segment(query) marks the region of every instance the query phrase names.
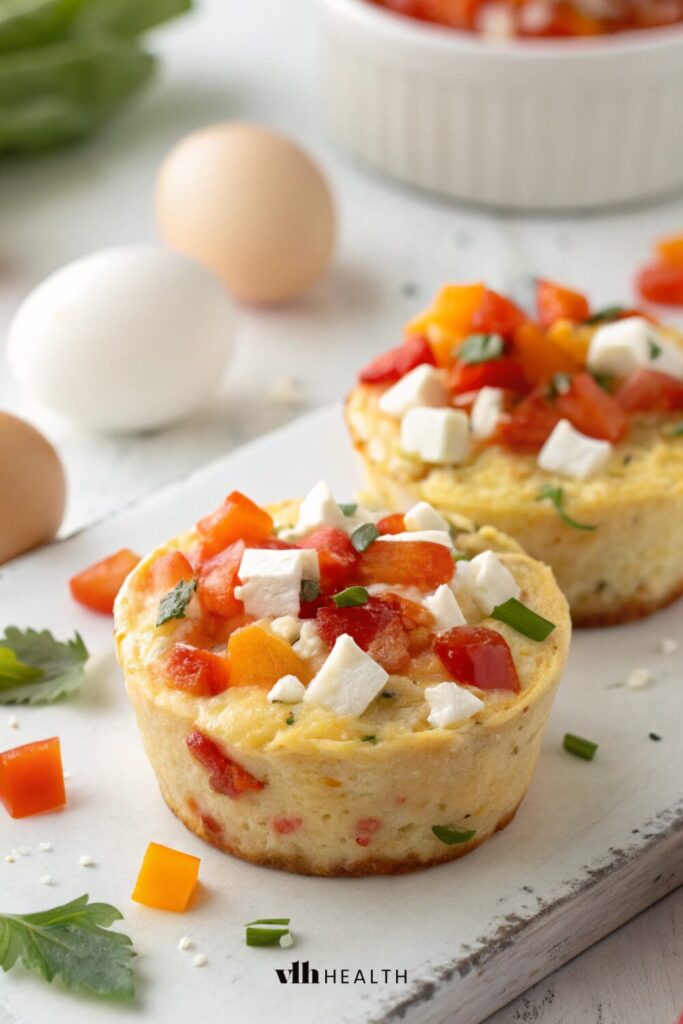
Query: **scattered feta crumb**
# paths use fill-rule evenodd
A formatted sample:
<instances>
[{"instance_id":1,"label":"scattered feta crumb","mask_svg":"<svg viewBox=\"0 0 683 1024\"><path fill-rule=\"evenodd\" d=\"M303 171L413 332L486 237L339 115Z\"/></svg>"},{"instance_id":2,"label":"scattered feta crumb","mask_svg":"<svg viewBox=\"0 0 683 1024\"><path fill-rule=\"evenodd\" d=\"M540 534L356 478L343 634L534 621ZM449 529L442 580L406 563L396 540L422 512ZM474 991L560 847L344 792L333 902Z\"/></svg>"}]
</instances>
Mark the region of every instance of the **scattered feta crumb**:
<instances>
[{"instance_id":1,"label":"scattered feta crumb","mask_svg":"<svg viewBox=\"0 0 683 1024\"><path fill-rule=\"evenodd\" d=\"M664 637L661 642L661 649L663 653L668 654L675 653L679 648L679 642L676 638Z\"/></svg>"},{"instance_id":2,"label":"scattered feta crumb","mask_svg":"<svg viewBox=\"0 0 683 1024\"><path fill-rule=\"evenodd\" d=\"M319 634L316 626L314 620L305 620L302 625L301 630L300 639L293 645L292 650L304 659L310 659L322 654L326 651L326 647Z\"/></svg>"},{"instance_id":3,"label":"scattered feta crumb","mask_svg":"<svg viewBox=\"0 0 683 1024\"><path fill-rule=\"evenodd\" d=\"M8 863L15 863L16 858L14 854L9 854L5 856L5 861Z\"/></svg>"},{"instance_id":4,"label":"scattered feta crumb","mask_svg":"<svg viewBox=\"0 0 683 1024\"><path fill-rule=\"evenodd\" d=\"M183 936L178 943L178 948L183 951L187 950L193 946L193 942L191 938L187 936Z\"/></svg>"},{"instance_id":5,"label":"scattered feta crumb","mask_svg":"<svg viewBox=\"0 0 683 1024\"><path fill-rule=\"evenodd\" d=\"M343 634L337 638L331 653L305 691L304 702L321 705L340 715L360 716L383 688L390 675L385 670L357 645L350 635Z\"/></svg>"},{"instance_id":6,"label":"scattered feta crumb","mask_svg":"<svg viewBox=\"0 0 683 1024\"><path fill-rule=\"evenodd\" d=\"M53 884L53 878L49 875L45 875L40 878L41 884L49 886Z\"/></svg>"},{"instance_id":7,"label":"scattered feta crumb","mask_svg":"<svg viewBox=\"0 0 683 1024\"><path fill-rule=\"evenodd\" d=\"M473 404L470 419L470 425L473 436L479 439L484 439L489 437L494 433L503 412L504 390L496 387L484 386L477 392L477 396Z\"/></svg>"},{"instance_id":8,"label":"scattered feta crumb","mask_svg":"<svg viewBox=\"0 0 683 1024\"><path fill-rule=\"evenodd\" d=\"M424 689L425 698L430 709L427 722L435 728L443 728L469 718L485 707L484 702L470 691L452 682L444 682Z\"/></svg>"},{"instance_id":9,"label":"scattered feta crumb","mask_svg":"<svg viewBox=\"0 0 683 1024\"><path fill-rule=\"evenodd\" d=\"M275 683L267 695L267 699L271 702L279 702L291 704L300 702L303 698L306 691L305 687L296 676L290 674L282 677Z\"/></svg>"},{"instance_id":10,"label":"scattered feta crumb","mask_svg":"<svg viewBox=\"0 0 683 1024\"><path fill-rule=\"evenodd\" d=\"M291 932L287 932L287 933L281 936L279 940L279 946L282 948L288 948L292 946L294 941Z\"/></svg>"},{"instance_id":11,"label":"scattered feta crumb","mask_svg":"<svg viewBox=\"0 0 683 1024\"><path fill-rule=\"evenodd\" d=\"M585 480L604 468L610 458L614 447L607 441L594 439L576 430L568 420L562 418L555 427L539 452L537 462L541 469L577 480Z\"/></svg>"},{"instance_id":12,"label":"scattered feta crumb","mask_svg":"<svg viewBox=\"0 0 683 1024\"><path fill-rule=\"evenodd\" d=\"M637 689L648 686L653 680L652 674L648 668L642 667L637 667L632 670L627 677L626 684L628 688Z\"/></svg>"},{"instance_id":13,"label":"scattered feta crumb","mask_svg":"<svg viewBox=\"0 0 683 1024\"><path fill-rule=\"evenodd\" d=\"M47 852L52 851L53 847L51 842L39 842L37 845L38 850L43 852Z\"/></svg>"},{"instance_id":14,"label":"scattered feta crumb","mask_svg":"<svg viewBox=\"0 0 683 1024\"><path fill-rule=\"evenodd\" d=\"M486 550L469 561L459 561L453 584L457 594L464 592L472 597L481 612L486 616L490 615L494 608L512 598L520 598L520 589L513 576L494 552Z\"/></svg>"},{"instance_id":15,"label":"scattered feta crumb","mask_svg":"<svg viewBox=\"0 0 683 1024\"><path fill-rule=\"evenodd\" d=\"M456 626L466 625L466 620L453 592L446 584L442 584L435 590L433 594L425 598L423 602L424 607L433 615L437 632L446 631Z\"/></svg>"},{"instance_id":16,"label":"scattered feta crumb","mask_svg":"<svg viewBox=\"0 0 683 1024\"><path fill-rule=\"evenodd\" d=\"M19 729L19 722L16 716L12 715L8 720L8 726L13 729Z\"/></svg>"},{"instance_id":17,"label":"scattered feta crumb","mask_svg":"<svg viewBox=\"0 0 683 1024\"><path fill-rule=\"evenodd\" d=\"M87 867L94 866L94 861L90 855L82 855L79 859L79 865L83 867Z\"/></svg>"},{"instance_id":18,"label":"scattered feta crumb","mask_svg":"<svg viewBox=\"0 0 683 1024\"><path fill-rule=\"evenodd\" d=\"M442 372L427 364L422 364L410 371L381 395L378 404L384 414L400 419L408 410L418 407L442 407L448 405L448 393Z\"/></svg>"},{"instance_id":19,"label":"scattered feta crumb","mask_svg":"<svg viewBox=\"0 0 683 1024\"><path fill-rule=\"evenodd\" d=\"M291 644L295 642L300 638L302 621L296 617L289 615L274 618L270 624L271 632L282 639Z\"/></svg>"},{"instance_id":20,"label":"scattered feta crumb","mask_svg":"<svg viewBox=\"0 0 683 1024\"><path fill-rule=\"evenodd\" d=\"M20 847L22 848L17 848L12 851L15 856L21 856L25 857L30 856L30 850L25 847Z\"/></svg>"},{"instance_id":21,"label":"scattered feta crumb","mask_svg":"<svg viewBox=\"0 0 683 1024\"><path fill-rule=\"evenodd\" d=\"M196 955L193 959L193 965L196 967L200 967L204 966L207 962L207 958L205 954L200 954Z\"/></svg>"},{"instance_id":22,"label":"scattered feta crumb","mask_svg":"<svg viewBox=\"0 0 683 1024\"><path fill-rule=\"evenodd\" d=\"M465 411L448 408L421 408L410 408L403 418L401 423L400 442L403 451L417 456L424 462L440 465L458 465L466 459L469 451L469 420Z\"/></svg>"},{"instance_id":23,"label":"scattered feta crumb","mask_svg":"<svg viewBox=\"0 0 683 1024\"><path fill-rule=\"evenodd\" d=\"M268 400L274 404L293 406L302 404L304 400L304 396L302 386L300 381L294 377L290 376L283 376L273 381L267 394Z\"/></svg>"},{"instance_id":24,"label":"scattered feta crumb","mask_svg":"<svg viewBox=\"0 0 683 1024\"><path fill-rule=\"evenodd\" d=\"M63 778L68 781L71 777L71 773L70 772L65 770L64 772L63 770Z\"/></svg>"},{"instance_id":25,"label":"scattered feta crumb","mask_svg":"<svg viewBox=\"0 0 683 1024\"><path fill-rule=\"evenodd\" d=\"M433 530L447 532L449 531L449 525L445 519L434 509L432 505L424 501L420 501L404 514L405 529L408 531L418 531Z\"/></svg>"}]
</instances>

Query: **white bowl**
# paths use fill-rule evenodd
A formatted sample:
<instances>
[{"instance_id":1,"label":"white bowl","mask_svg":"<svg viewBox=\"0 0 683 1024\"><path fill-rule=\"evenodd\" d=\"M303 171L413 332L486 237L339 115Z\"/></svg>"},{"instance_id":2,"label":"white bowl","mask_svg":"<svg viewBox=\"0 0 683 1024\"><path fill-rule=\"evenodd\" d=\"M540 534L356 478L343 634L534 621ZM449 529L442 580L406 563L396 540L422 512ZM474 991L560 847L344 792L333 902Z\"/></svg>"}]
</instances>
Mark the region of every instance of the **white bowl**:
<instances>
[{"instance_id":1,"label":"white bowl","mask_svg":"<svg viewBox=\"0 0 683 1024\"><path fill-rule=\"evenodd\" d=\"M331 129L339 143L368 164L408 183L461 200L512 208L543 209L587 208L657 197L683 184L683 26L586 39L489 41L457 30L424 24L361 0L322 0L322 68Z\"/></svg>"}]
</instances>

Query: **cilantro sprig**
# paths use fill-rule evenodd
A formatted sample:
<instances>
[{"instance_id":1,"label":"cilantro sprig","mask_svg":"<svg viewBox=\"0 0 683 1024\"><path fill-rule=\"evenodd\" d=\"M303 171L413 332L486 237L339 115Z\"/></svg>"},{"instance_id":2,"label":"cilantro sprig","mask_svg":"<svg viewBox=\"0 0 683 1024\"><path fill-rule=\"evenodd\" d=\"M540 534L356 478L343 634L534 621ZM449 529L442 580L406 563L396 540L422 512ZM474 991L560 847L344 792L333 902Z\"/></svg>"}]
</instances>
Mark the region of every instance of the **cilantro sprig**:
<instances>
[{"instance_id":1,"label":"cilantro sprig","mask_svg":"<svg viewBox=\"0 0 683 1024\"><path fill-rule=\"evenodd\" d=\"M135 992L131 960L135 955L130 938L122 933L108 930L114 921L122 919L121 913L113 906L103 903L89 903L87 893L70 902L39 913L0 915L0 968L9 972L19 961L27 968L38 972L49 982L58 977L68 989L82 989L99 996L130 1000Z\"/></svg>"},{"instance_id":2,"label":"cilantro sprig","mask_svg":"<svg viewBox=\"0 0 683 1024\"><path fill-rule=\"evenodd\" d=\"M188 606L197 588L197 579L192 579L188 581L181 580L161 598L156 623L157 628L170 620L184 618Z\"/></svg>"},{"instance_id":3,"label":"cilantro sprig","mask_svg":"<svg viewBox=\"0 0 683 1024\"><path fill-rule=\"evenodd\" d=\"M564 499L563 490L561 486L556 487L550 484L544 484L535 500L537 501L550 500L561 520L567 525L575 529L585 531L593 531L597 529L598 524L593 524L581 523L574 519L565 511L563 503Z\"/></svg>"},{"instance_id":4,"label":"cilantro sprig","mask_svg":"<svg viewBox=\"0 0 683 1024\"><path fill-rule=\"evenodd\" d=\"M84 676L84 667L89 653L81 636L76 632L73 638L64 642L56 640L49 630L37 631L31 628L24 630L9 625L0 639L0 704L17 704L22 703L37 704L51 702L61 697L75 694L81 687Z\"/></svg>"},{"instance_id":5,"label":"cilantro sprig","mask_svg":"<svg viewBox=\"0 0 683 1024\"><path fill-rule=\"evenodd\" d=\"M501 335L493 333L471 334L458 349L456 354L459 361L468 364L477 364L500 358L504 352L504 340Z\"/></svg>"}]
</instances>

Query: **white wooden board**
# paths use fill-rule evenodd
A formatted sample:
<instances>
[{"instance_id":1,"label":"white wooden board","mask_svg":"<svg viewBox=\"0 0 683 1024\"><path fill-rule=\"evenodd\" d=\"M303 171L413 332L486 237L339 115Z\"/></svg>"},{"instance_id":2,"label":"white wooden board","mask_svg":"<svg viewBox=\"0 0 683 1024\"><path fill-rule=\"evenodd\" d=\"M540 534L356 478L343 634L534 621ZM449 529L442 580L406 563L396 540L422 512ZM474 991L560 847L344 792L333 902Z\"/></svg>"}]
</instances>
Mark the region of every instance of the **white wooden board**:
<instances>
[{"instance_id":1,"label":"white wooden board","mask_svg":"<svg viewBox=\"0 0 683 1024\"><path fill-rule=\"evenodd\" d=\"M662 637L681 635L681 603L642 623L603 632L579 632L548 730L536 779L512 826L470 856L450 865L403 877L343 880L301 878L246 865L202 844L173 817L162 802L142 750L111 649L111 622L78 609L68 598L66 581L70 573L124 544L142 551L180 530L237 486L263 501L300 493L324 475L341 500L352 495L358 479L336 406L317 413L232 454L72 538L0 569L0 623L52 628L61 637L77 628L103 661L79 699L50 707L18 709L19 730L9 729L10 708L0 717L0 749L57 733L62 739L65 767L70 771L68 810L19 822L0 817L0 890L2 910L20 912L42 908L86 892L120 906L138 953L139 999L132 1009L97 1003L53 990L20 970L1 979L0 1020L5 1024L89 1024L93 1020L149 1020L183 1024L200 1014L208 1020L351 1024L387 1022L476 1024L524 989L683 881L683 747L679 739L683 707L683 656L661 652ZM128 900L142 855L151 839L200 855L202 890L193 908L183 917L149 910ZM243 923L256 917L290 915L298 942L292 951L245 948ZM274 970L297 960L337 973L337 983L282 986ZM561 737L569 730L601 742L595 762L582 762L561 751ZM619 685L635 664L650 667L656 681L638 692ZM191 955L178 951L177 940L186 933L209 958L206 967L193 968ZM28 847L30 855L8 865L3 855L15 847ZM364 972L364 982L342 984L341 970ZM93 869L77 866L83 852L95 858ZM41 840L54 843L51 853L36 850ZM52 887L39 884L44 874L53 876ZM395 980L395 972L407 972L407 981Z\"/></svg>"}]
</instances>

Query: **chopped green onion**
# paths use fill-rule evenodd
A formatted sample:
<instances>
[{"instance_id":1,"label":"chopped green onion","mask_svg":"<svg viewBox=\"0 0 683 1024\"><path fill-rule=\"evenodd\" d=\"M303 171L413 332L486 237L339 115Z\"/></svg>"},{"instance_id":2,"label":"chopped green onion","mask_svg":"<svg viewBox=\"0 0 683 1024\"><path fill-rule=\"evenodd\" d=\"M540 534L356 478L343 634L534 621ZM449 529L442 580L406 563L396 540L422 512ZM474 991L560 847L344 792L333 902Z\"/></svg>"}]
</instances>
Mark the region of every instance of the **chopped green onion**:
<instances>
[{"instance_id":1,"label":"chopped green onion","mask_svg":"<svg viewBox=\"0 0 683 1024\"><path fill-rule=\"evenodd\" d=\"M662 347L655 341L651 338L648 338L648 346L650 359L653 361L657 359L662 353Z\"/></svg>"},{"instance_id":2,"label":"chopped green onion","mask_svg":"<svg viewBox=\"0 0 683 1024\"><path fill-rule=\"evenodd\" d=\"M361 737L361 742L365 742L373 744L377 744L378 741L376 735L366 735Z\"/></svg>"},{"instance_id":3,"label":"chopped green onion","mask_svg":"<svg viewBox=\"0 0 683 1024\"><path fill-rule=\"evenodd\" d=\"M447 845L453 845L467 842L475 836L476 830L459 831L449 826L441 826L437 825L432 827L431 831L441 842Z\"/></svg>"},{"instance_id":4,"label":"chopped green onion","mask_svg":"<svg viewBox=\"0 0 683 1024\"><path fill-rule=\"evenodd\" d=\"M300 603L309 603L317 599L320 594L320 586L318 580L307 579L303 579L300 588Z\"/></svg>"},{"instance_id":5,"label":"chopped green onion","mask_svg":"<svg viewBox=\"0 0 683 1024\"><path fill-rule=\"evenodd\" d=\"M357 528L351 535L350 539L353 546L357 551L362 553L370 547L377 539L380 535L379 531L374 523L365 523Z\"/></svg>"},{"instance_id":6,"label":"chopped green onion","mask_svg":"<svg viewBox=\"0 0 683 1024\"><path fill-rule=\"evenodd\" d=\"M581 523L569 516L564 509L563 504L563 488L559 486L558 487L548 484L544 484L535 500L537 501L550 500L554 506L557 513L563 522L567 525L575 529L586 531L593 531L597 529L598 524L589 524Z\"/></svg>"},{"instance_id":7,"label":"chopped green onion","mask_svg":"<svg viewBox=\"0 0 683 1024\"><path fill-rule=\"evenodd\" d=\"M563 741L563 748L568 752L578 757L588 760L593 760L595 754L598 748L598 744L584 738L571 734L565 734Z\"/></svg>"},{"instance_id":8,"label":"chopped green onion","mask_svg":"<svg viewBox=\"0 0 683 1024\"><path fill-rule=\"evenodd\" d=\"M290 918L281 918L279 919L264 919L251 922L246 925L246 945L259 947L275 945L279 945L281 939L289 933Z\"/></svg>"},{"instance_id":9,"label":"chopped green onion","mask_svg":"<svg viewBox=\"0 0 683 1024\"><path fill-rule=\"evenodd\" d=\"M504 340L500 334L472 334L461 344L456 353L458 360L467 364L476 364L489 361L501 357L504 351Z\"/></svg>"},{"instance_id":10,"label":"chopped green onion","mask_svg":"<svg viewBox=\"0 0 683 1024\"><path fill-rule=\"evenodd\" d=\"M187 607L197 587L197 580L193 579L189 581L181 580L169 591L162 597L159 606L156 626L158 627L173 619L179 619L184 618Z\"/></svg>"},{"instance_id":11,"label":"chopped green onion","mask_svg":"<svg viewBox=\"0 0 683 1024\"><path fill-rule=\"evenodd\" d=\"M342 512L345 516L349 517L354 515L358 507L357 503L339 503L339 507Z\"/></svg>"},{"instance_id":12,"label":"chopped green onion","mask_svg":"<svg viewBox=\"0 0 683 1024\"><path fill-rule=\"evenodd\" d=\"M359 586L351 586L333 596L333 601L337 607L355 607L365 605L369 600L369 594L366 588Z\"/></svg>"},{"instance_id":13,"label":"chopped green onion","mask_svg":"<svg viewBox=\"0 0 683 1024\"><path fill-rule=\"evenodd\" d=\"M258 919L247 923L246 927L265 925L272 925L289 926L291 919L289 918L272 918L270 919Z\"/></svg>"},{"instance_id":14,"label":"chopped green onion","mask_svg":"<svg viewBox=\"0 0 683 1024\"><path fill-rule=\"evenodd\" d=\"M680 422L672 427L670 432L670 436L679 436L683 435L683 422Z\"/></svg>"},{"instance_id":15,"label":"chopped green onion","mask_svg":"<svg viewBox=\"0 0 683 1024\"><path fill-rule=\"evenodd\" d=\"M510 626L523 635L537 641L544 641L555 628L555 624L534 612L515 598L511 598L505 602L495 607L491 613L492 617Z\"/></svg>"},{"instance_id":16,"label":"chopped green onion","mask_svg":"<svg viewBox=\"0 0 683 1024\"><path fill-rule=\"evenodd\" d=\"M567 394L571 388L571 378L570 374L559 372L552 375L550 386L548 390L548 398L553 399L561 395Z\"/></svg>"},{"instance_id":17,"label":"chopped green onion","mask_svg":"<svg viewBox=\"0 0 683 1024\"><path fill-rule=\"evenodd\" d=\"M290 726L294 724L295 720L294 714L291 710L286 720L286 725Z\"/></svg>"},{"instance_id":18,"label":"chopped green onion","mask_svg":"<svg viewBox=\"0 0 683 1024\"><path fill-rule=\"evenodd\" d=\"M597 311L582 322L587 325L593 325L602 323L613 320L626 311L625 307L617 305L613 305Z\"/></svg>"}]
</instances>

